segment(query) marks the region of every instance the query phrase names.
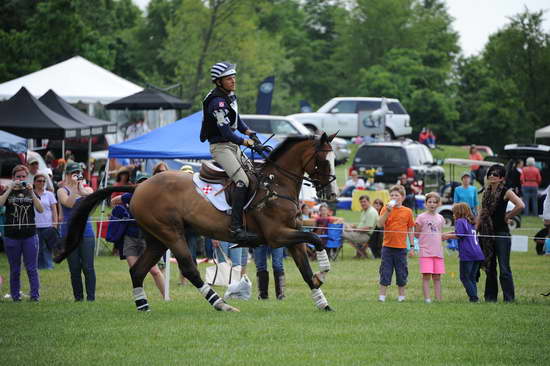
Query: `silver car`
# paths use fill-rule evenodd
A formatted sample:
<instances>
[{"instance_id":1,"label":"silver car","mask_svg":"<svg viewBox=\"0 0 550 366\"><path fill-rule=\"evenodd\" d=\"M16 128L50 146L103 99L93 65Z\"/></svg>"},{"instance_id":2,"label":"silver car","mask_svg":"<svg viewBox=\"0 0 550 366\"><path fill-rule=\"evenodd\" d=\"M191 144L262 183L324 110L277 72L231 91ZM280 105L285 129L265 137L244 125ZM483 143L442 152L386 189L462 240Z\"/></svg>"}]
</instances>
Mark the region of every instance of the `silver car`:
<instances>
[{"instance_id":1,"label":"silver car","mask_svg":"<svg viewBox=\"0 0 550 366\"><path fill-rule=\"evenodd\" d=\"M253 130L259 133L268 135L275 134L275 136L279 141L289 136L311 135L313 133L302 124L291 117L285 116L243 114L245 115L240 115L243 121ZM350 155L350 151L347 146L348 142L344 139L337 137L333 139L332 144L335 154L335 163L338 165L346 162Z\"/></svg>"}]
</instances>

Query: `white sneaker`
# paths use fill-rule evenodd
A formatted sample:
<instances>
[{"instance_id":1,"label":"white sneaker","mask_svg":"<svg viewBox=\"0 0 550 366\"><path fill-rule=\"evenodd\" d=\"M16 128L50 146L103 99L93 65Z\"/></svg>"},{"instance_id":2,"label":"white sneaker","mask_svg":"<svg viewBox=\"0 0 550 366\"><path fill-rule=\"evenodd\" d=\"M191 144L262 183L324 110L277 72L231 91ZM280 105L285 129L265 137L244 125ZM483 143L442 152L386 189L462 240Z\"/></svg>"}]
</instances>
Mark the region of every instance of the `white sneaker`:
<instances>
[{"instance_id":1,"label":"white sneaker","mask_svg":"<svg viewBox=\"0 0 550 366\"><path fill-rule=\"evenodd\" d=\"M385 302L386 296L382 295L379 295L378 301L381 302Z\"/></svg>"},{"instance_id":2,"label":"white sneaker","mask_svg":"<svg viewBox=\"0 0 550 366\"><path fill-rule=\"evenodd\" d=\"M405 300L405 296L398 296L398 302L404 302Z\"/></svg>"}]
</instances>

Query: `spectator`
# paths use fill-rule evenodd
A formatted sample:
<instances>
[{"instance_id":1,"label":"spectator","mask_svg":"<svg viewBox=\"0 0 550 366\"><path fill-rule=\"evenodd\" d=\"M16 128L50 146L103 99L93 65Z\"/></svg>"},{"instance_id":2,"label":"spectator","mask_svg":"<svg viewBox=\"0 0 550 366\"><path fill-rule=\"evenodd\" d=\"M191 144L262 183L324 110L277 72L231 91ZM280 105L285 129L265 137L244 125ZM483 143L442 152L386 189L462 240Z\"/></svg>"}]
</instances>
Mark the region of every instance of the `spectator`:
<instances>
[{"instance_id":1,"label":"spectator","mask_svg":"<svg viewBox=\"0 0 550 366\"><path fill-rule=\"evenodd\" d=\"M39 162L37 158L35 157L30 157L27 161L29 172L27 179L27 183L33 184L34 180L34 176L39 173ZM45 189L46 189L53 192L53 184L50 178L46 174L46 182ZM41 172L44 173L44 171Z\"/></svg>"},{"instance_id":2,"label":"spectator","mask_svg":"<svg viewBox=\"0 0 550 366\"><path fill-rule=\"evenodd\" d=\"M524 205L520 198L510 189L505 187L505 167L495 164L490 167L487 174L488 183L484 191L478 222L479 241L485 257L484 265L487 276L485 290L485 302L496 302L498 295L497 271L496 266L498 261L500 272L500 280L505 302L512 302L515 298L514 284L510 264L510 258L511 242L508 221L518 214L523 210ZM515 206L512 211L506 212L508 201L512 202Z\"/></svg>"},{"instance_id":3,"label":"spectator","mask_svg":"<svg viewBox=\"0 0 550 366\"><path fill-rule=\"evenodd\" d=\"M329 210L328 206L323 202L319 207L319 215L316 220L315 225L314 233L321 235L327 235L327 228L329 224L335 222L334 218L329 215ZM323 243L323 245L326 245L327 238L322 236L321 240ZM331 251L333 249L328 249L327 252Z\"/></svg>"},{"instance_id":4,"label":"spectator","mask_svg":"<svg viewBox=\"0 0 550 366\"><path fill-rule=\"evenodd\" d=\"M130 176L131 174L129 168L125 167L121 167L118 171L116 175L116 180L114 185L112 186L125 186L130 185ZM111 200L118 196L119 196L123 193L120 192L113 192L111 195Z\"/></svg>"},{"instance_id":5,"label":"spectator","mask_svg":"<svg viewBox=\"0 0 550 366\"><path fill-rule=\"evenodd\" d=\"M431 129L427 129L427 137L425 143L429 148L434 149L436 146L436 137L432 130Z\"/></svg>"},{"instance_id":6,"label":"spectator","mask_svg":"<svg viewBox=\"0 0 550 366\"><path fill-rule=\"evenodd\" d=\"M430 280L433 281L435 297L438 301L442 301L441 284L441 274L445 274L445 267L442 247L441 243L442 239L442 231L445 220L441 215L436 212L437 208L441 205L441 197L435 192L431 192L426 195L426 205L427 211L419 215L416 220L415 232L415 236L419 238L419 260L420 270L423 280L423 291L425 303L431 303L430 292Z\"/></svg>"},{"instance_id":7,"label":"spectator","mask_svg":"<svg viewBox=\"0 0 550 366\"><path fill-rule=\"evenodd\" d=\"M521 183L521 176L522 170L524 165L523 160L519 159L512 162L512 166L508 173L507 172L506 180L508 183L509 187L513 189L514 193L520 197L522 196Z\"/></svg>"},{"instance_id":8,"label":"spectator","mask_svg":"<svg viewBox=\"0 0 550 366\"><path fill-rule=\"evenodd\" d=\"M146 243L142 232L138 224L134 221L129 221L124 236L123 254L126 258L129 268L132 267L143 253L146 247ZM149 271L162 297L164 298L164 275L156 264ZM129 204L134 193L125 193L111 200L111 206L123 205L129 212L129 219L133 220L133 217L129 211ZM139 184L148 179L148 175L141 173L136 176L136 184Z\"/></svg>"},{"instance_id":9,"label":"spectator","mask_svg":"<svg viewBox=\"0 0 550 366\"><path fill-rule=\"evenodd\" d=\"M368 256L366 251L368 247L368 243L370 239L372 232L376 226L379 216L377 210L371 206L370 199L366 194L358 198L362 209L360 221L358 225L350 224L352 225L345 225L345 229L343 233L343 239L350 241L356 250L356 259L367 258Z\"/></svg>"},{"instance_id":10,"label":"spectator","mask_svg":"<svg viewBox=\"0 0 550 366\"><path fill-rule=\"evenodd\" d=\"M70 254L67 259L69 267L74 298L78 303L84 299L81 274L83 273L85 278L86 296L86 301L95 301L96 278L94 264L94 252L95 246L94 233L89 220L86 224L82 241L77 249ZM63 222L61 228L61 233L62 237L66 236L68 232L68 225L72 216L74 206L80 199L93 193L92 189L86 186L82 176L82 170L78 163L72 162L67 164L64 181L62 187L58 189L57 194L63 215Z\"/></svg>"},{"instance_id":11,"label":"spectator","mask_svg":"<svg viewBox=\"0 0 550 366\"><path fill-rule=\"evenodd\" d=\"M418 138L419 143L424 144L427 146L428 146L428 142L427 142L429 135L428 131L426 127L423 127L421 131Z\"/></svg>"},{"instance_id":12,"label":"spectator","mask_svg":"<svg viewBox=\"0 0 550 366\"><path fill-rule=\"evenodd\" d=\"M12 171L12 181L8 185L5 191L0 197L0 206L6 206L6 223L4 241L4 246L10 267L10 292L12 300L17 302L21 300L20 283L20 269L22 256L30 285L30 301L39 301L39 295L40 283L37 269L38 253L38 238L35 225L35 210L41 213L43 209L41 202L34 192L31 185L25 182L28 175L28 168L23 165L16 165Z\"/></svg>"},{"instance_id":13,"label":"spectator","mask_svg":"<svg viewBox=\"0 0 550 366\"><path fill-rule=\"evenodd\" d=\"M216 240L212 239L211 242L214 250L216 254L217 262L221 263L225 262L225 257L228 257L231 261L233 267L237 266L241 266L242 271L243 263L246 268L248 256L247 248L243 248L239 247L237 248L230 248L235 244L230 242ZM241 276L245 274L241 271Z\"/></svg>"},{"instance_id":14,"label":"spectator","mask_svg":"<svg viewBox=\"0 0 550 366\"><path fill-rule=\"evenodd\" d=\"M472 165L470 168L470 173L472 181L478 180L479 182L483 182L483 177L479 176L481 175L480 165ZM469 151L469 159L471 160L475 160L482 161L484 157L480 154L475 145L471 145Z\"/></svg>"},{"instance_id":15,"label":"spectator","mask_svg":"<svg viewBox=\"0 0 550 366\"><path fill-rule=\"evenodd\" d=\"M153 173L151 174L155 175L159 173L170 170L165 162L160 162L156 164L153 169Z\"/></svg>"},{"instance_id":16,"label":"spectator","mask_svg":"<svg viewBox=\"0 0 550 366\"><path fill-rule=\"evenodd\" d=\"M376 225L372 233L369 241L368 246L373 254L374 258L381 258L381 251L383 240L383 228L378 225L378 219ZM377 212L379 216L381 211L384 206L383 200L377 198L373 201L372 206Z\"/></svg>"},{"instance_id":17,"label":"spectator","mask_svg":"<svg viewBox=\"0 0 550 366\"><path fill-rule=\"evenodd\" d=\"M40 200L43 208L43 212L39 212L35 207L35 218L39 242L38 265L38 269L53 269L52 251L57 248L59 238L59 234L57 230L58 224L57 200L52 192L45 190L46 180L46 175L42 173L37 173L34 177L34 191L36 195Z\"/></svg>"},{"instance_id":18,"label":"spectator","mask_svg":"<svg viewBox=\"0 0 550 366\"><path fill-rule=\"evenodd\" d=\"M269 255L271 255L273 272L275 287L275 294L277 299L280 300L284 299L285 295L284 291L285 287L284 256L284 247L276 248L272 248L267 245L261 245L261 246L254 248L254 258L257 270L258 291L259 293L258 298L263 300L268 299L269 275L267 264L267 259Z\"/></svg>"},{"instance_id":19,"label":"spectator","mask_svg":"<svg viewBox=\"0 0 550 366\"><path fill-rule=\"evenodd\" d=\"M384 238L381 258L380 273L380 282L379 301L385 302L386 296L387 288L391 283L393 272L395 271L399 295L398 298L399 303L405 300L405 286L407 283L408 272L407 259L407 244L406 240L408 236L410 242L414 243L414 223L412 210L402 205L405 198L405 188L399 185L395 185L390 188L390 193L391 201L382 209L379 221L379 226L384 228Z\"/></svg>"},{"instance_id":20,"label":"spectator","mask_svg":"<svg viewBox=\"0 0 550 366\"><path fill-rule=\"evenodd\" d=\"M539 169L535 165L535 160L532 156L526 159L526 167L522 168L522 172L520 177L521 183L522 192L522 196L525 207L524 214L527 216L538 216L538 205L537 198L538 188L542 180L541 175Z\"/></svg>"},{"instance_id":21,"label":"spectator","mask_svg":"<svg viewBox=\"0 0 550 366\"><path fill-rule=\"evenodd\" d=\"M346 181L345 186L341 194L341 196L346 197L351 197L354 189L365 189L366 186L364 180L358 176L358 172L356 170L352 170L349 179Z\"/></svg>"},{"instance_id":22,"label":"spectator","mask_svg":"<svg viewBox=\"0 0 550 366\"><path fill-rule=\"evenodd\" d=\"M415 195L418 193L418 186L414 184L414 180L410 171L408 174L402 174L399 178L397 185L404 187L406 194L405 200L403 201L403 205L411 209L415 209L416 203Z\"/></svg>"},{"instance_id":23,"label":"spectator","mask_svg":"<svg viewBox=\"0 0 550 366\"><path fill-rule=\"evenodd\" d=\"M471 177L469 172L464 172L461 178L462 182L462 185L455 188L454 192L453 203L459 203L464 202L469 206L475 217L478 211L478 191L476 187L471 185L470 184Z\"/></svg>"},{"instance_id":24,"label":"spectator","mask_svg":"<svg viewBox=\"0 0 550 366\"><path fill-rule=\"evenodd\" d=\"M51 169L55 169L57 165L57 161L54 154L51 150L48 150L45 155L44 159L47 167Z\"/></svg>"},{"instance_id":25,"label":"spectator","mask_svg":"<svg viewBox=\"0 0 550 366\"><path fill-rule=\"evenodd\" d=\"M455 219L455 232L444 234L444 239L458 239L458 247L460 264L459 269L460 275L460 279L469 297L469 302L478 302L477 289L478 272L481 264L484 259L483 253L478 243L474 226L474 217L469 207L466 203L453 204L453 215Z\"/></svg>"}]
</instances>

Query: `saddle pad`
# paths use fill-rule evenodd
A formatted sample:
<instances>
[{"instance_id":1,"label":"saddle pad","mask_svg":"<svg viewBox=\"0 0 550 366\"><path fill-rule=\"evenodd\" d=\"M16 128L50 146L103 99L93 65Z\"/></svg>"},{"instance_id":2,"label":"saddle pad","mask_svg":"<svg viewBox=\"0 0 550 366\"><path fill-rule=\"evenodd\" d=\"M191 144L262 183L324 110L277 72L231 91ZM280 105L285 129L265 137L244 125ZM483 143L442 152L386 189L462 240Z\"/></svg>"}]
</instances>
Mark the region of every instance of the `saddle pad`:
<instances>
[{"instance_id":1,"label":"saddle pad","mask_svg":"<svg viewBox=\"0 0 550 366\"><path fill-rule=\"evenodd\" d=\"M231 210L231 205L230 207L225 198L225 194L222 192L220 192L223 188L223 185L219 184L214 184L202 181L199 176L199 173L193 173L193 180L196 189L199 194L204 197L212 203L216 209L225 212L229 214ZM221 193L216 195L219 192Z\"/></svg>"}]
</instances>

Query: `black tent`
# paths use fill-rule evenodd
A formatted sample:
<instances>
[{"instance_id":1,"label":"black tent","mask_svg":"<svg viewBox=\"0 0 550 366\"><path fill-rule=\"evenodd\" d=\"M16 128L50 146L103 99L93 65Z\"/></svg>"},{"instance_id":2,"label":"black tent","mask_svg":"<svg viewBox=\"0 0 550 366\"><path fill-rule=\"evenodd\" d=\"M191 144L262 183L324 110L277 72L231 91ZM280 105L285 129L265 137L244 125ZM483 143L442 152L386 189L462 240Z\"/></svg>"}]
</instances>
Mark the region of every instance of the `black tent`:
<instances>
[{"instance_id":1,"label":"black tent","mask_svg":"<svg viewBox=\"0 0 550 366\"><path fill-rule=\"evenodd\" d=\"M105 121L90 116L82 112L68 103L58 95L51 89L41 97L39 99L42 103L55 112L66 117L82 124L90 128L90 135L92 136L116 133L117 129L117 124L114 122Z\"/></svg>"},{"instance_id":2,"label":"black tent","mask_svg":"<svg viewBox=\"0 0 550 366\"><path fill-rule=\"evenodd\" d=\"M142 91L110 103L105 106L106 109L121 109L140 110L163 109L187 109L191 107L191 103L183 101L172 95L157 89L147 88Z\"/></svg>"},{"instance_id":3,"label":"black tent","mask_svg":"<svg viewBox=\"0 0 550 366\"><path fill-rule=\"evenodd\" d=\"M30 94L26 88L22 87L15 95L8 100L0 104L0 129L20 136L25 138L48 139L59 139L72 138L90 135L90 128L82 124L61 115L51 110Z\"/></svg>"}]
</instances>

